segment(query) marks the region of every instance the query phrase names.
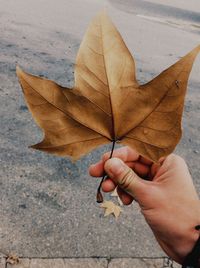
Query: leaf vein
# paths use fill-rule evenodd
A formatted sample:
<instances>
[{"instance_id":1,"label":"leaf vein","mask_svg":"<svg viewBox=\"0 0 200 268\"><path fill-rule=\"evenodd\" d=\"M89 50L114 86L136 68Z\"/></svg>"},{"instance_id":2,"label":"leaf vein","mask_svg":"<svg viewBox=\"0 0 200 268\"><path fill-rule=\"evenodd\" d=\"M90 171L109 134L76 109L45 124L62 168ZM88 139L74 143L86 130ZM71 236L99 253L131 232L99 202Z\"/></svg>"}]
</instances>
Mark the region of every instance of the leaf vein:
<instances>
[{"instance_id":1,"label":"leaf vein","mask_svg":"<svg viewBox=\"0 0 200 268\"><path fill-rule=\"evenodd\" d=\"M45 100L55 108L56 108L64 114L70 116L71 119L77 122L81 125L95 132L108 139L108 137L107 137L103 134L99 132L98 131L93 129L86 124L84 124L76 118L69 112L64 111L61 109L56 105L48 101L37 91L23 78L20 79L23 79L32 89L33 90L38 94L41 95L39 96ZM64 93L63 95L65 96Z\"/></svg>"}]
</instances>

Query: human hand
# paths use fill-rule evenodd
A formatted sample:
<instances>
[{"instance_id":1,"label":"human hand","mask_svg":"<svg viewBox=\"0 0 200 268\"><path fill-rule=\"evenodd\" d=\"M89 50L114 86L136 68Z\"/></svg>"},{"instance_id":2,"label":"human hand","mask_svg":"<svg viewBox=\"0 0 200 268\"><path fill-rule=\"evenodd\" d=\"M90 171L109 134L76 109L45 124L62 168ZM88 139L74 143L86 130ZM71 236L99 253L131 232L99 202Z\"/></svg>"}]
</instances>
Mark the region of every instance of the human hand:
<instances>
[{"instance_id":1,"label":"human hand","mask_svg":"<svg viewBox=\"0 0 200 268\"><path fill-rule=\"evenodd\" d=\"M98 177L102 176L105 170L109 177L102 184L102 188L104 192L109 192L114 190L116 185L119 196L124 204L128 205L135 199L139 204L142 212L147 222L151 228L158 242L167 255L176 261L182 263L185 257L192 249L199 236L199 231L195 230L195 226L200 224L200 203L185 161L180 157L174 154L170 155L165 159L161 159L160 164L154 164L150 161L142 157L140 157L138 153L127 147L123 147L114 151L112 159L109 159L109 152L103 156L102 160L95 164L90 166L89 171L91 176ZM141 179L144 178L149 180Z\"/></svg>"}]
</instances>

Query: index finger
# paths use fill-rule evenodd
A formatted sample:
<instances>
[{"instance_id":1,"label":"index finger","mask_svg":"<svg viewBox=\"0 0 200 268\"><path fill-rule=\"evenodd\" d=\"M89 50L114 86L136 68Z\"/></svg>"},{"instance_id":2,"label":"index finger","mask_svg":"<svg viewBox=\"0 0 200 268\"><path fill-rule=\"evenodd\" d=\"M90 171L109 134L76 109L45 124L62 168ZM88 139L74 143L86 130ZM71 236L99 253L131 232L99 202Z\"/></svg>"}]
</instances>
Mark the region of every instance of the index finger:
<instances>
[{"instance_id":1,"label":"index finger","mask_svg":"<svg viewBox=\"0 0 200 268\"><path fill-rule=\"evenodd\" d=\"M137 152L130 148L126 146L124 146L113 151L113 157L119 158L126 163L127 162L133 162L138 160L140 156L139 155ZM105 163L110 157L111 152L107 152L102 156L102 160L94 164L89 167L89 173L91 176L98 177L102 176L104 172L104 165Z\"/></svg>"},{"instance_id":2,"label":"index finger","mask_svg":"<svg viewBox=\"0 0 200 268\"><path fill-rule=\"evenodd\" d=\"M94 164L90 165L89 170L89 174L94 177L101 177L103 175L104 171L104 163L102 160Z\"/></svg>"},{"instance_id":3,"label":"index finger","mask_svg":"<svg viewBox=\"0 0 200 268\"><path fill-rule=\"evenodd\" d=\"M139 155L136 151L132 149L127 146L125 146L120 148L119 148L113 151L113 155L112 157L120 158L123 162L127 162L136 161L138 160L140 156ZM108 152L103 155L102 160L104 162L106 162L110 157L111 152Z\"/></svg>"}]
</instances>

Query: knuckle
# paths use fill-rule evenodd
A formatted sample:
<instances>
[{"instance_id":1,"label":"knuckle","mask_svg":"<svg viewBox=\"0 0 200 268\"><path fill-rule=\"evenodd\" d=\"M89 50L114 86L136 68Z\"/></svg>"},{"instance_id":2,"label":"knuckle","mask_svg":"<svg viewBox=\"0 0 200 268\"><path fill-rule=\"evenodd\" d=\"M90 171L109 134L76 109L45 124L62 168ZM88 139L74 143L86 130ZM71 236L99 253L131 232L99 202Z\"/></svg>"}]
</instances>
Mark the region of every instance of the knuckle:
<instances>
[{"instance_id":1,"label":"knuckle","mask_svg":"<svg viewBox=\"0 0 200 268\"><path fill-rule=\"evenodd\" d=\"M131 188L133 182L136 175L133 171L132 173L132 170L129 168L122 178L119 183L121 187L125 190L127 190Z\"/></svg>"},{"instance_id":2,"label":"knuckle","mask_svg":"<svg viewBox=\"0 0 200 268\"><path fill-rule=\"evenodd\" d=\"M104 153L102 157L102 161L105 162L107 160L108 160L110 153L111 152L106 152L108 153Z\"/></svg>"}]
</instances>

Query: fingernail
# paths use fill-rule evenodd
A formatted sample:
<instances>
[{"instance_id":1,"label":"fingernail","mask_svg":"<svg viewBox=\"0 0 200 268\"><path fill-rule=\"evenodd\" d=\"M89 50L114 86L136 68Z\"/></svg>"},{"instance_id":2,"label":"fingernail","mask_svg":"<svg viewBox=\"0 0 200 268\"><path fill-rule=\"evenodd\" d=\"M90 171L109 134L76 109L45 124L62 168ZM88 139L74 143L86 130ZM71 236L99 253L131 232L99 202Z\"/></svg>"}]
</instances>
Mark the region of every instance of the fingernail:
<instances>
[{"instance_id":1,"label":"fingernail","mask_svg":"<svg viewBox=\"0 0 200 268\"><path fill-rule=\"evenodd\" d=\"M125 167L124 163L121 160L115 158L108 160L108 161L106 165L106 170L108 173L108 174L111 178L120 174L124 171Z\"/></svg>"}]
</instances>

